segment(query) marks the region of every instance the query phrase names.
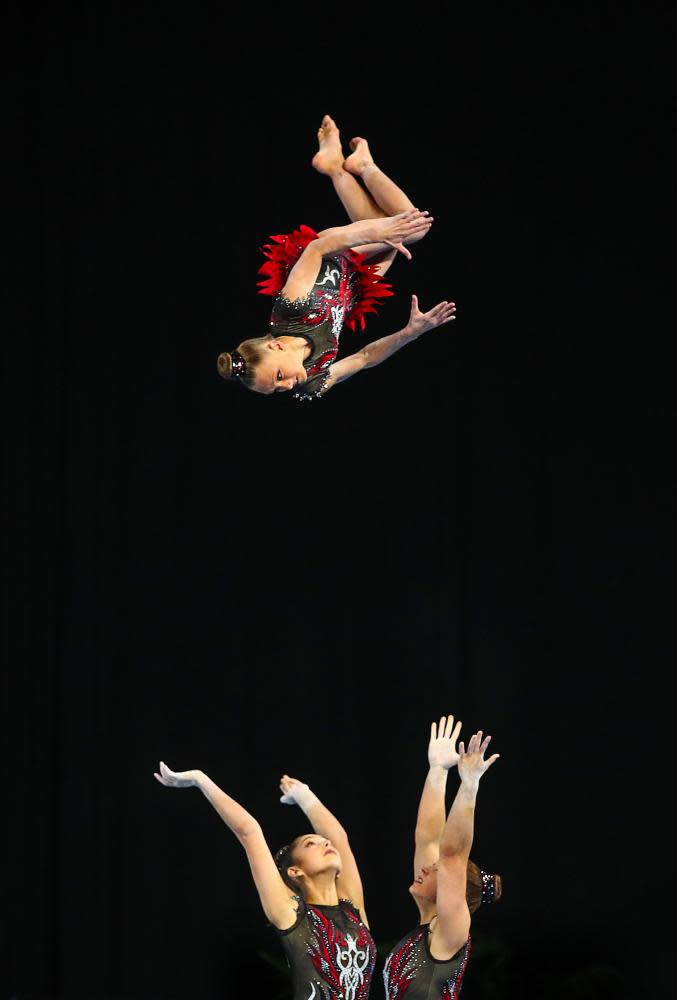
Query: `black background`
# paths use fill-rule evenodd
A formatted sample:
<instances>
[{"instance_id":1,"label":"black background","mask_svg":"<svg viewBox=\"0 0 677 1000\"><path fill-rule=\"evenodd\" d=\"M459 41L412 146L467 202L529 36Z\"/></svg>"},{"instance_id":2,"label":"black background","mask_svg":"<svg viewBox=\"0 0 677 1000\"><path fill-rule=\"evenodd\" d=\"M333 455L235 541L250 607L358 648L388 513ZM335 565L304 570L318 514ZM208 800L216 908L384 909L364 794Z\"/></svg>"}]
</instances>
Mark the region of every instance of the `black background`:
<instances>
[{"instance_id":1,"label":"black background","mask_svg":"<svg viewBox=\"0 0 677 1000\"><path fill-rule=\"evenodd\" d=\"M473 857L504 876L504 901L476 921L476 952L463 987L467 997L662 997L671 967L664 919L674 893L668 862L668 754L674 389L666 360L672 307L661 275L662 221L670 204L668 58L674 35L666 18L555 6L523 17L431 4L404 12L334 5L280 9L72 4L30 13L17 7L4 38L15 65L8 118L12 221L6 280L18 321L7 326L4 385L6 534L3 699L6 917L1 950L3 998L201 998L286 995L275 934L266 925L240 847L197 792L169 793L152 779L159 757L177 769L200 767L255 814L274 848L305 828L301 815L277 804L282 771L306 779L348 827L362 868L370 921L378 943L392 941L416 921L407 893L413 828L431 719L447 711L491 733L502 758L481 784ZM436 220L431 235L389 273L397 293L366 328L370 340L403 326L413 291L425 308L454 297L459 318L312 405L249 394L218 379L215 355L265 328L270 301L255 293L261 245L271 233L347 222L328 180L309 167L323 113L335 117L345 139L365 134L380 165ZM345 352L363 342L345 330Z\"/></svg>"}]
</instances>

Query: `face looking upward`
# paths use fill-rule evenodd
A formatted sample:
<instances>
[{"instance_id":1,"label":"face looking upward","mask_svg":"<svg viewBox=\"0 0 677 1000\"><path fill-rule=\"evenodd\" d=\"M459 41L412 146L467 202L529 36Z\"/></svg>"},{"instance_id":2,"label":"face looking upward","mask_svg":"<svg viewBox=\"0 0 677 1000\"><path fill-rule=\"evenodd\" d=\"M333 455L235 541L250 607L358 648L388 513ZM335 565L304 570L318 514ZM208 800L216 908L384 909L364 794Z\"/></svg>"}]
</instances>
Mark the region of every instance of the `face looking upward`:
<instances>
[{"instance_id":1,"label":"face looking upward","mask_svg":"<svg viewBox=\"0 0 677 1000\"><path fill-rule=\"evenodd\" d=\"M427 866L422 866L413 882L409 888L410 894L416 899L429 902L435 902L437 893L437 874L439 863L435 862L434 864Z\"/></svg>"},{"instance_id":2,"label":"face looking upward","mask_svg":"<svg viewBox=\"0 0 677 1000\"><path fill-rule=\"evenodd\" d=\"M293 863L289 865L287 870L289 875L297 881L301 875L311 880L328 872L335 878L340 874L341 866L341 860L338 852L331 841L316 834L309 834L296 839L293 849Z\"/></svg>"}]
</instances>

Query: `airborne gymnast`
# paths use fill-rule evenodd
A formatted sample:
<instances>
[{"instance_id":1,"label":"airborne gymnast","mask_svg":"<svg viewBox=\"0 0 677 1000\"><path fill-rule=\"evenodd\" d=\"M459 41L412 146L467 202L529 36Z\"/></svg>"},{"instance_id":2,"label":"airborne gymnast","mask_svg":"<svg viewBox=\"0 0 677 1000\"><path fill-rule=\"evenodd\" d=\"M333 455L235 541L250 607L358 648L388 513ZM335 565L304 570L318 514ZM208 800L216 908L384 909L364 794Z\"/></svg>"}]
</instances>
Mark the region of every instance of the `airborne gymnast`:
<instances>
[{"instance_id":1,"label":"airborne gymnast","mask_svg":"<svg viewBox=\"0 0 677 1000\"><path fill-rule=\"evenodd\" d=\"M342 326L363 330L366 317L394 292L383 278L398 253L411 260L408 246L422 239L433 225L432 215L415 207L401 189L374 163L366 138L356 136L350 141L351 153L344 157L339 131L331 116L325 115L318 133L319 148L312 161L313 168L328 176L352 223L318 232L305 225L291 233L273 236L263 249L267 260L261 267L260 293L275 297L268 328L264 334L244 339L234 350L221 352L217 361L219 374L261 394L291 391L297 400L319 399L332 387L364 369L374 367L424 333L455 319L456 305L446 299L427 312L420 311L417 295L412 296L409 319L403 329L366 345L356 353L337 360Z\"/></svg>"}]
</instances>

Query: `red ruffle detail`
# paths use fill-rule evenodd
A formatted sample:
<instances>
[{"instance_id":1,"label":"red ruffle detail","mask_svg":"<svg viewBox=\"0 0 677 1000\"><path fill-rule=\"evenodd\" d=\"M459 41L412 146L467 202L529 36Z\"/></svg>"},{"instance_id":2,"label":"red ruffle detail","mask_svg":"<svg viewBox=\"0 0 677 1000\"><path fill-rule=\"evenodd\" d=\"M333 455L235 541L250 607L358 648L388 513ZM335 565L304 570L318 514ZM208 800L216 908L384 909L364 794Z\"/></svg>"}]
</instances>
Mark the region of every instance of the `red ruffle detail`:
<instances>
[{"instance_id":1,"label":"red ruffle detail","mask_svg":"<svg viewBox=\"0 0 677 1000\"><path fill-rule=\"evenodd\" d=\"M363 332L365 325L365 314L376 313L384 298L393 296L392 286L384 281L378 273L376 264L369 264L359 252L348 250L346 254L358 276L357 284L351 295L351 301L346 304L346 310L344 319L345 325L355 331L358 326Z\"/></svg>"},{"instance_id":2,"label":"red ruffle detail","mask_svg":"<svg viewBox=\"0 0 677 1000\"><path fill-rule=\"evenodd\" d=\"M275 296L285 285L289 272L307 245L319 236L311 227L301 225L299 229L287 234L269 236L271 242L261 248L267 259L257 272L265 277L257 283L260 294ZM350 291L345 305L344 324L355 331L357 326L364 330L366 314L376 312L383 299L394 295L392 286L382 280L376 269L377 265L367 263L362 254L351 250L343 251L357 275L357 280Z\"/></svg>"},{"instance_id":3,"label":"red ruffle detail","mask_svg":"<svg viewBox=\"0 0 677 1000\"><path fill-rule=\"evenodd\" d=\"M289 272L302 252L309 243L318 238L318 234L309 227L303 225L292 233L270 236L269 239L274 242L265 245L260 249L268 259L259 269L258 273L267 276L258 283L260 294L271 295L276 295L285 285Z\"/></svg>"}]
</instances>

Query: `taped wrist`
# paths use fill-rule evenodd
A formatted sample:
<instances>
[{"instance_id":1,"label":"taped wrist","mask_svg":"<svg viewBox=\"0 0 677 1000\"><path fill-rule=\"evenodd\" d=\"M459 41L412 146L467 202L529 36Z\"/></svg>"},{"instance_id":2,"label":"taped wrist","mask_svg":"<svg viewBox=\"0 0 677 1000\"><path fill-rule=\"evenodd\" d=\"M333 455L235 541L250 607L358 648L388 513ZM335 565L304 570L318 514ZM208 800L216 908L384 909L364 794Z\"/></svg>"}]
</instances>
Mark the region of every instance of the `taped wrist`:
<instances>
[{"instance_id":1,"label":"taped wrist","mask_svg":"<svg viewBox=\"0 0 677 1000\"><path fill-rule=\"evenodd\" d=\"M318 801L317 797L305 783L293 786L289 793L281 795L280 802L284 804L296 804L304 810L310 807Z\"/></svg>"}]
</instances>

